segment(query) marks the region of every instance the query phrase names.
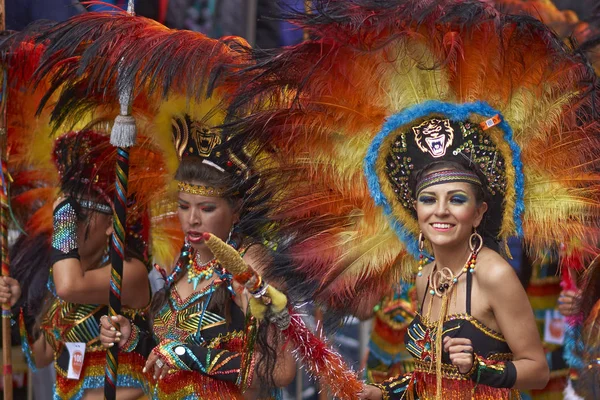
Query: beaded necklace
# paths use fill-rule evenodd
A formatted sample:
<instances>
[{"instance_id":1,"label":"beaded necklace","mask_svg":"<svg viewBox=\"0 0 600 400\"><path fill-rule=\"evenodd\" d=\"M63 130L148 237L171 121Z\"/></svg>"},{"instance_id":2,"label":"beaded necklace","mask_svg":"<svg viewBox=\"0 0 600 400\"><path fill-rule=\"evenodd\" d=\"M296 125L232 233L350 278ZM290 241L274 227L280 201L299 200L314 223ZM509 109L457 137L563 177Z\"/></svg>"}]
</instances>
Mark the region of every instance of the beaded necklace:
<instances>
[{"instance_id":1,"label":"beaded necklace","mask_svg":"<svg viewBox=\"0 0 600 400\"><path fill-rule=\"evenodd\" d=\"M197 287L199 282L210 279L213 276L215 267L218 265L216 258L214 258L205 263L201 263L199 260L199 255L198 251L193 258L190 253L187 269L188 277L188 282L193 284L193 290L195 291Z\"/></svg>"},{"instance_id":2,"label":"beaded necklace","mask_svg":"<svg viewBox=\"0 0 600 400\"><path fill-rule=\"evenodd\" d=\"M443 330L443 326L447 315L449 302L455 285L463 274L467 272L473 274L475 271L477 255L483 246L483 241L480 236L475 233L469 238L469 245L471 249L471 254L459 274L455 276L453 272L450 268L445 267L438 271L437 264L434 265L432 274L429 275L428 282L429 292L432 296L429 303L428 318L430 320L429 315L431 311L434 296L441 297L441 304L437 323L434 348L435 350L436 375L436 393L442 394L442 350L443 346L442 342ZM473 244L473 238L477 238L478 244Z\"/></svg>"},{"instance_id":3,"label":"beaded necklace","mask_svg":"<svg viewBox=\"0 0 600 400\"><path fill-rule=\"evenodd\" d=\"M184 265L188 271L188 282L193 283L194 291L201 281L210 279L213 275L216 272L219 277L223 279L230 278L230 274L220 265L216 259L212 259L206 263L202 263L198 261L198 256L196 250L192 248L190 244L186 243L181 251L181 255L171 273L167 275L158 265L154 265L164 277L167 287L170 287L182 270ZM237 249L237 243L232 241L231 246Z\"/></svg>"},{"instance_id":4,"label":"beaded necklace","mask_svg":"<svg viewBox=\"0 0 600 400\"><path fill-rule=\"evenodd\" d=\"M445 267L438 271L435 264L433 268L434 272L430 274L428 280L429 292L432 296L436 295L441 298L445 293L449 294L454 285L456 284L461 276L468 271L471 274L475 273L477 255L477 251L472 251L470 256L458 275L455 276L453 272L450 268Z\"/></svg>"}]
</instances>

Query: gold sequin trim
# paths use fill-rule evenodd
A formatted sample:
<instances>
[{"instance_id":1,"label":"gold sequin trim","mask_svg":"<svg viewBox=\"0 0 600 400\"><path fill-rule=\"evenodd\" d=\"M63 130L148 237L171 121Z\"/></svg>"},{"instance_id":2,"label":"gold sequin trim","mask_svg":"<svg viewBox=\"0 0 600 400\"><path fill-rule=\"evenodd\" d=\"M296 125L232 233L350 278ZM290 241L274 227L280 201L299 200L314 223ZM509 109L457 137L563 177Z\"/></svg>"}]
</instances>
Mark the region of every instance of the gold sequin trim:
<instances>
[{"instance_id":1,"label":"gold sequin trim","mask_svg":"<svg viewBox=\"0 0 600 400\"><path fill-rule=\"evenodd\" d=\"M480 322L471 315L464 313L458 314L453 314L446 316L444 322L455 320L465 320L470 322L478 329L488 336L500 341L505 342L506 341L502 334L488 327ZM431 329L436 327L437 322L432 323L426 316L421 316L421 320L423 324Z\"/></svg>"},{"instance_id":2,"label":"gold sequin trim","mask_svg":"<svg viewBox=\"0 0 600 400\"><path fill-rule=\"evenodd\" d=\"M185 182L177 181L179 191L195 195L209 196L214 197L219 197L224 194L224 190L220 188L210 187L211 186L196 185Z\"/></svg>"}]
</instances>

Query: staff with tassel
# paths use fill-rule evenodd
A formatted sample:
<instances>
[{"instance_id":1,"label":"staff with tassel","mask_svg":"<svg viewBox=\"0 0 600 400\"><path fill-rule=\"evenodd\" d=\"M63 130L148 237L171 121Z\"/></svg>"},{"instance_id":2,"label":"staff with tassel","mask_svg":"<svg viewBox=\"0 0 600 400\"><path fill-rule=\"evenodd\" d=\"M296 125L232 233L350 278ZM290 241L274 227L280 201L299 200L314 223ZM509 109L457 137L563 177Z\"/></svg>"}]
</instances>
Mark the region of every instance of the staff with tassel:
<instances>
[{"instance_id":1,"label":"staff with tassel","mask_svg":"<svg viewBox=\"0 0 600 400\"><path fill-rule=\"evenodd\" d=\"M117 148L115 192L113 222L113 233L111 243L110 257L111 263L111 279L109 299L109 317L116 316L121 313L121 292L123 272L123 260L125 255L127 198L129 167L129 147L135 146L136 138L136 128L135 119L130 113L133 89L133 82L124 80L121 74L118 80L120 114L116 118L111 133L111 144ZM105 377L104 396L106 400L114 400L116 396L118 373L118 345L107 350L107 354L105 370ZM127 10L130 15L134 16L134 0L129 0Z\"/></svg>"},{"instance_id":2,"label":"staff with tassel","mask_svg":"<svg viewBox=\"0 0 600 400\"><path fill-rule=\"evenodd\" d=\"M6 123L7 85L7 72L4 67L2 70L2 96L0 106L0 166L1 180L0 201L0 227L1 265L1 273L3 277L10 275L9 264L8 233L9 210L8 191L8 173L6 167L7 156L6 141L7 140ZM3 393L3 398L7 400L12 400L13 396L12 374L11 345L11 308L9 302L2 304L2 331L3 371L4 386ZM5 30L5 4L4 0L0 0L0 30Z\"/></svg>"}]
</instances>

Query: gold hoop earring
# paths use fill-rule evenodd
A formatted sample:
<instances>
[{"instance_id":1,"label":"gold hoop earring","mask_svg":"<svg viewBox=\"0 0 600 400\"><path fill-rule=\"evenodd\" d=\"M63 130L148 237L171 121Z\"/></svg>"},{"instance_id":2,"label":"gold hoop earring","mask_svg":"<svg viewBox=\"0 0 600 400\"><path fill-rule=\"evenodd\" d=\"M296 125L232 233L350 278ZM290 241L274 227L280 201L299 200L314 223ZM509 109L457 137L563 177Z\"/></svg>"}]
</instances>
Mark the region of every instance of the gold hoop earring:
<instances>
[{"instance_id":1,"label":"gold hoop earring","mask_svg":"<svg viewBox=\"0 0 600 400\"><path fill-rule=\"evenodd\" d=\"M469 246L471 250L472 253L476 254L480 251L483 246L483 239L481 235L476 232L478 231L474 231L474 233L470 236L469 241Z\"/></svg>"},{"instance_id":2,"label":"gold hoop earring","mask_svg":"<svg viewBox=\"0 0 600 400\"><path fill-rule=\"evenodd\" d=\"M418 272L417 274L420 278L422 275L422 271L425 264L425 258L423 254L424 245L425 241L425 238L422 232L420 232L418 241L419 259Z\"/></svg>"}]
</instances>

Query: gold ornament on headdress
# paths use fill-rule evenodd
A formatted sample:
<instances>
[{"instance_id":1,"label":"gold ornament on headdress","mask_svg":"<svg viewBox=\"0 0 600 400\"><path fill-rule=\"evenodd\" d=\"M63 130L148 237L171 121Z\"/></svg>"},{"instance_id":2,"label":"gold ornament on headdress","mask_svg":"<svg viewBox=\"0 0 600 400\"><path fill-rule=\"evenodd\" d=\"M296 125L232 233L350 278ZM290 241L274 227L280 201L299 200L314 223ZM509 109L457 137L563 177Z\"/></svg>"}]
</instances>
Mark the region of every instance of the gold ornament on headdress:
<instances>
[{"instance_id":1,"label":"gold ornament on headdress","mask_svg":"<svg viewBox=\"0 0 600 400\"><path fill-rule=\"evenodd\" d=\"M179 181L177 183L179 191L195 195L215 197L221 197L225 192L225 190L221 188L207 186L201 185L197 185L185 182Z\"/></svg>"}]
</instances>

